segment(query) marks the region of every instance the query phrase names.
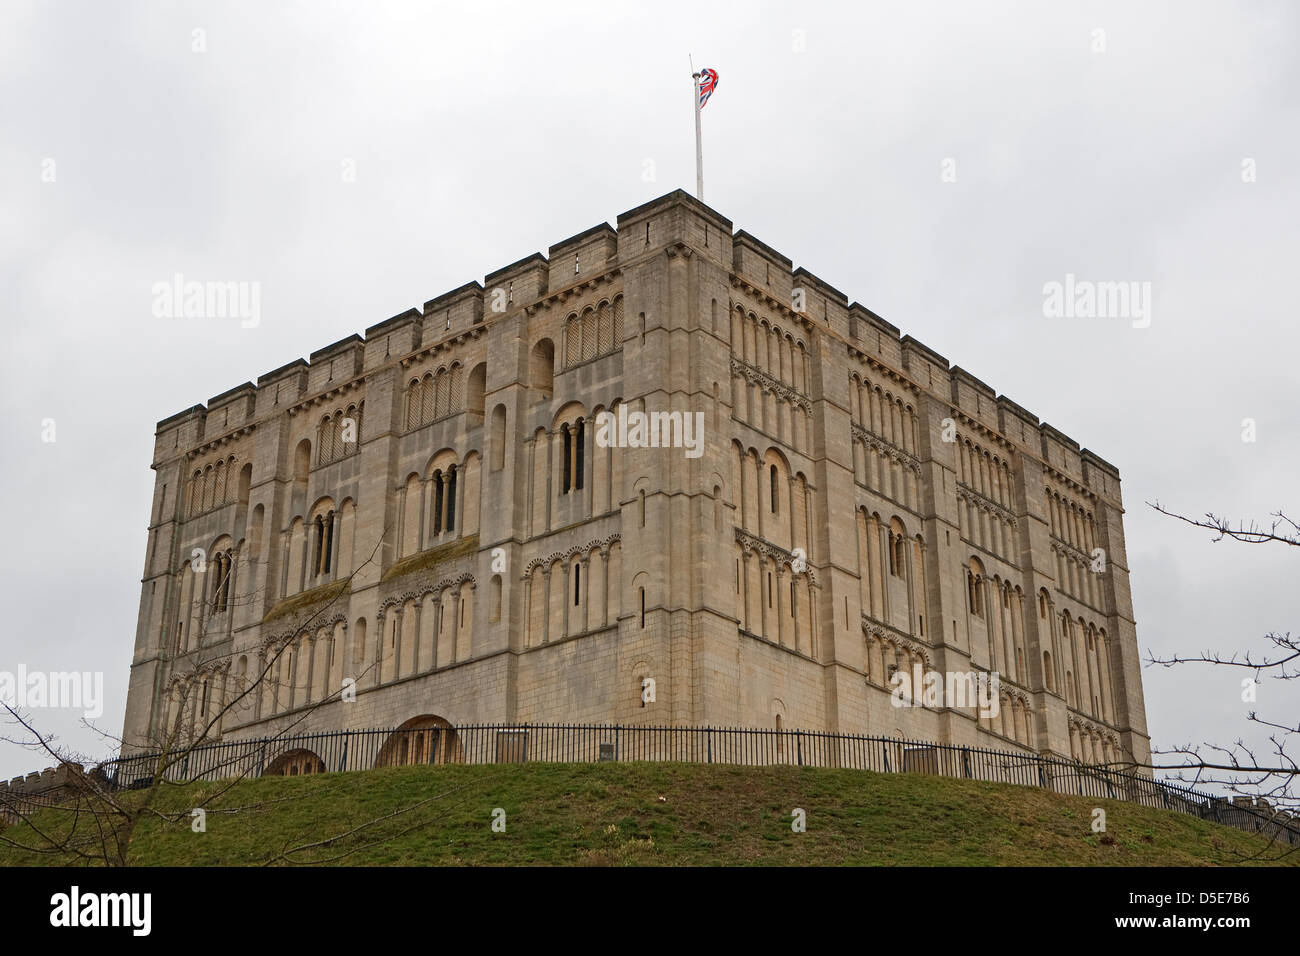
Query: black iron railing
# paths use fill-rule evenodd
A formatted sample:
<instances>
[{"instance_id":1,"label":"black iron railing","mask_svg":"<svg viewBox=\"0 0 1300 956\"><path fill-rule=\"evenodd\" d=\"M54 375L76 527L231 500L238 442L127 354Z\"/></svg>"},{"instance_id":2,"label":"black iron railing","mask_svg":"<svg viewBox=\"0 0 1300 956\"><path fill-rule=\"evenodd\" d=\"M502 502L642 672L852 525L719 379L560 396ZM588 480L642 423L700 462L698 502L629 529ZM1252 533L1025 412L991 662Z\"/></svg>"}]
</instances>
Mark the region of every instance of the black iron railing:
<instances>
[{"instance_id":1,"label":"black iron railing","mask_svg":"<svg viewBox=\"0 0 1300 956\"><path fill-rule=\"evenodd\" d=\"M1186 813L1244 830L1263 833L1292 845L1300 844L1300 818L1262 805L1248 805L1134 772L1041 756L1030 752L986 749L897 738L791 730L741 728L636 726L603 724L477 724L457 726L433 724L424 727L311 732L199 744L167 755L140 753L105 761L95 774L115 789L147 787L161 770L166 780L182 782L249 776L313 774L423 763L494 764L536 762L673 761L755 766L787 765L914 773L1041 787L1062 794L1121 800Z\"/></svg>"}]
</instances>

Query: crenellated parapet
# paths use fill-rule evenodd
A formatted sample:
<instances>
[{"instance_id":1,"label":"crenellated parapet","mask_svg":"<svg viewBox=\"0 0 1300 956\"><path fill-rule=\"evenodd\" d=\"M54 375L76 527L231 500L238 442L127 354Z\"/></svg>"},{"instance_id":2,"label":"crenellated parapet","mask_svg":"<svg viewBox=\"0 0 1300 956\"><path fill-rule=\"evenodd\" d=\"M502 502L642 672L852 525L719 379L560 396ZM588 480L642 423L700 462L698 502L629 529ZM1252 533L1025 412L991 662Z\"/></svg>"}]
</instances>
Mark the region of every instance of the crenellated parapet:
<instances>
[{"instance_id":1,"label":"crenellated parapet","mask_svg":"<svg viewBox=\"0 0 1300 956\"><path fill-rule=\"evenodd\" d=\"M900 731L873 695L902 654L931 667L1003 674L1007 714L930 727L931 711L904 729L977 741L990 733L1027 748L1069 753L1072 714L1102 727L1102 748L1144 756L1145 728L1123 539L1120 475L1109 463L817 275L679 190L505 265L158 422L153 466L157 474L125 737L137 741L178 720L192 727L268 666L268 687L248 695L216 726L221 735L267 732L322 707L321 726L401 724L410 700L439 700L438 720L572 719L749 722L777 717L823 729ZM664 706L656 710L624 694L657 669ZM329 709L343 680L356 680L357 710ZM636 417L655 424L654 441L636 440Z\"/></svg>"}]
</instances>

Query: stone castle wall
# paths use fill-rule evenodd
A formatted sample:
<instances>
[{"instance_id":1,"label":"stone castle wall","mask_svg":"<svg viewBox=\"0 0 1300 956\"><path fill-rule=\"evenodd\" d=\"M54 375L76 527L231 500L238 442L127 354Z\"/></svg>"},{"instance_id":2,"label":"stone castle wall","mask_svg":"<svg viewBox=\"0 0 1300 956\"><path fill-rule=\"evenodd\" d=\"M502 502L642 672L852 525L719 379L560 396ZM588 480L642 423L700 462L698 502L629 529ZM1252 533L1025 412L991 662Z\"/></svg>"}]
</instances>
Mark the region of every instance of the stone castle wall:
<instances>
[{"instance_id":1,"label":"stone castle wall","mask_svg":"<svg viewBox=\"0 0 1300 956\"><path fill-rule=\"evenodd\" d=\"M761 726L906 736L1106 760L1149 756L1116 468L1006 398L679 190L527 258L158 423L153 469L157 472L124 734L129 749L155 745L167 731L240 737L297 729L397 726L409 721L560 721ZM973 706L892 706L890 682L896 670L1000 674L999 713L982 717ZM696 455L680 447L605 447L598 439L605 413L700 413L704 437ZM347 680L356 681L355 701L338 699Z\"/></svg>"}]
</instances>

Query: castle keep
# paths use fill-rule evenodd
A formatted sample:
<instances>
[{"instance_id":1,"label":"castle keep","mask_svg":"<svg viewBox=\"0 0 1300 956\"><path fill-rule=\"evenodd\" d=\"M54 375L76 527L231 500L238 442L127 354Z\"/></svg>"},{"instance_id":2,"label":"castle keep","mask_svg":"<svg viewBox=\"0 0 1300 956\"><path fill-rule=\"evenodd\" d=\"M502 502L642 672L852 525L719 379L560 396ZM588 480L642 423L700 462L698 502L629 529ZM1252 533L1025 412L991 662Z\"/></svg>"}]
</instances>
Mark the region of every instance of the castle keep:
<instances>
[{"instance_id":1,"label":"castle keep","mask_svg":"<svg viewBox=\"0 0 1300 956\"><path fill-rule=\"evenodd\" d=\"M156 745L171 727L192 735L237 697L213 732L227 739L301 730L567 721L774 727L891 735L1105 761L1149 758L1117 469L991 388L679 190L471 283L159 422L153 464L156 478L124 733L127 750ZM998 674L995 713L944 699L894 707L891 682L896 673ZM634 440L635 412L653 420L660 442ZM671 440L701 423L698 449ZM339 699L347 680L355 680L355 701Z\"/></svg>"}]
</instances>

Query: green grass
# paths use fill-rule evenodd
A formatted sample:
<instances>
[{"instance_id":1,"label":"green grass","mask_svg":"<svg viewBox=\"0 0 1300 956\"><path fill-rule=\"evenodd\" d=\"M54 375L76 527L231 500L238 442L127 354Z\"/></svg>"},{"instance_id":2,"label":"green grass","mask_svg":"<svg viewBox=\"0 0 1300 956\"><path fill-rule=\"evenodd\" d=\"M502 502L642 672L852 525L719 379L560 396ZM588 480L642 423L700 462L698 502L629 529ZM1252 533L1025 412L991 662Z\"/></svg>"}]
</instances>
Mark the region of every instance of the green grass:
<instances>
[{"instance_id":1,"label":"green grass","mask_svg":"<svg viewBox=\"0 0 1300 956\"><path fill-rule=\"evenodd\" d=\"M208 806L205 833L192 833L188 815L178 823L146 818L131 843L130 862L136 865L238 865L271 862L400 865L1111 865L1166 866L1235 864L1260 854L1275 859L1283 850L1256 836L1183 815L1114 801L1061 796L1033 788L916 775L789 767L755 768L664 763L410 766L357 773L247 780L230 787ZM37 856L4 844L35 842L31 828L21 823L0 832L0 865L75 862L67 856ZM182 811L218 790L217 783L164 789L159 806ZM37 822L47 828L67 828L70 814L44 810ZM1091 832L1092 808L1107 811L1107 833ZM791 812L796 807L806 810L807 831L793 833ZM492 832L493 808L505 810L506 832Z\"/></svg>"}]
</instances>

